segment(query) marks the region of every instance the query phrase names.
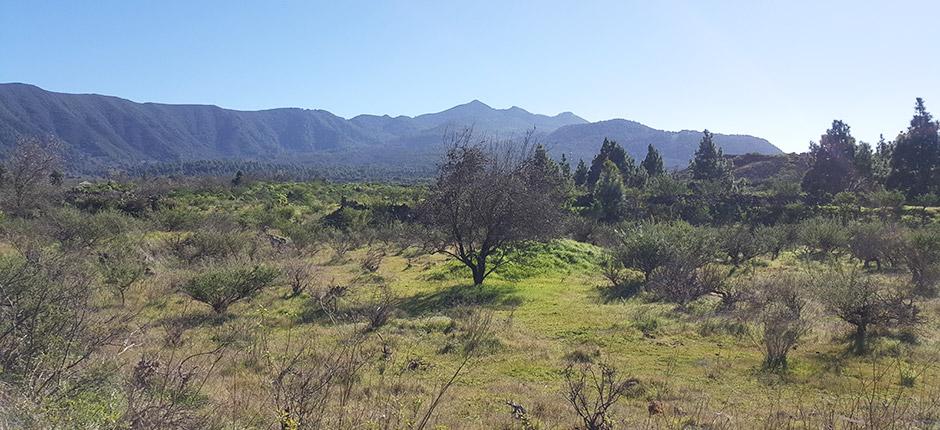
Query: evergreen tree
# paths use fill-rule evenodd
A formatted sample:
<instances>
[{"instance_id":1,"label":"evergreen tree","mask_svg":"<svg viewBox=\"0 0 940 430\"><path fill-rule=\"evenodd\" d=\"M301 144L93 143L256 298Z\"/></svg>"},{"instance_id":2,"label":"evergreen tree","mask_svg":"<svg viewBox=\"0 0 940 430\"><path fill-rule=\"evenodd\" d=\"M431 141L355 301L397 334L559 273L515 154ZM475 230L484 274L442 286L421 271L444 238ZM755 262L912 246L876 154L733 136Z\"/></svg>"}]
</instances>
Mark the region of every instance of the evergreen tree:
<instances>
[{"instance_id":1,"label":"evergreen tree","mask_svg":"<svg viewBox=\"0 0 940 430\"><path fill-rule=\"evenodd\" d=\"M605 138L600 151L593 161L587 176L587 184L592 187L598 180L603 170L604 162L608 160L612 162L618 169L624 179L628 181L632 179L636 169L635 161L626 152L623 147L614 141Z\"/></svg>"},{"instance_id":2,"label":"evergreen tree","mask_svg":"<svg viewBox=\"0 0 940 430\"><path fill-rule=\"evenodd\" d=\"M665 171L663 160L659 152L650 144L648 147L648 151L646 156L641 165L645 170L649 178L652 178L663 175Z\"/></svg>"},{"instance_id":3,"label":"evergreen tree","mask_svg":"<svg viewBox=\"0 0 940 430\"><path fill-rule=\"evenodd\" d=\"M562 174L566 180L570 180L572 175L571 168L570 164L565 155L566 154L561 154L560 168Z\"/></svg>"},{"instance_id":4,"label":"evergreen tree","mask_svg":"<svg viewBox=\"0 0 940 430\"><path fill-rule=\"evenodd\" d=\"M233 179L231 181L232 186L234 187L238 187L242 184L243 180L243 172L240 170L238 170L235 175Z\"/></svg>"},{"instance_id":5,"label":"evergreen tree","mask_svg":"<svg viewBox=\"0 0 940 430\"><path fill-rule=\"evenodd\" d=\"M727 162L723 157L722 150L716 146L713 140L713 135L707 129L704 130L702 139L690 164L690 168L692 172L693 179L702 180L722 180L730 177L730 167Z\"/></svg>"},{"instance_id":6,"label":"evergreen tree","mask_svg":"<svg viewBox=\"0 0 940 430\"><path fill-rule=\"evenodd\" d=\"M586 184L588 175L589 172L583 159L580 159L573 176L574 181L576 186L582 186Z\"/></svg>"},{"instance_id":7,"label":"evergreen tree","mask_svg":"<svg viewBox=\"0 0 940 430\"><path fill-rule=\"evenodd\" d=\"M556 162L549 157L545 148L541 145L537 145L532 156L531 161L533 169L529 170L534 174L541 175L543 180L554 187L561 188L565 182L562 170Z\"/></svg>"},{"instance_id":8,"label":"evergreen tree","mask_svg":"<svg viewBox=\"0 0 940 430\"><path fill-rule=\"evenodd\" d=\"M896 140L891 159L891 171L888 181L888 186L904 192L908 198L931 192L933 188L937 188L940 181L940 135L938 131L939 125L926 110L923 99L917 97L915 108L916 112L907 131L900 134Z\"/></svg>"},{"instance_id":9,"label":"evergreen tree","mask_svg":"<svg viewBox=\"0 0 940 430\"><path fill-rule=\"evenodd\" d=\"M819 144L811 143L810 148L811 160L811 166L803 178L802 187L805 192L817 198L823 198L826 194L833 195L848 189L859 177L855 163L856 147L855 139L851 135L849 126L841 120L834 120L831 127L821 138Z\"/></svg>"},{"instance_id":10,"label":"evergreen tree","mask_svg":"<svg viewBox=\"0 0 940 430\"><path fill-rule=\"evenodd\" d=\"M893 144L885 140L883 135L879 135L879 141L876 146L872 161L873 178L880 183L885 183L890 175L891 168L890 165L893 149Z\"/></svg>"},{"instance_id":11,"label":"evergreen tree","mask_svg":"<svg viewBox=\"0 0 940 430\"><path fill-rule=\"evenodd\" d=\"M854 160L854 167L859 178L864 179L872 179L874 170L874 156L871 145L865 142L861 142L857 145Z\"/></svg>"},{"instance_id":12,"label":"evergreen tree","mask_svg":"<svg viewBox=\"0 0 940 430\"><path fill-rule=\"evenodd\" d=\"M625 194L625 187L623 182L621 173L615 164L610 160L605 160L603 166L600 176L594 188L595 212L600 220L605 222L614 223L623 220L626 211Z\"/></svg>"}]
</instances>

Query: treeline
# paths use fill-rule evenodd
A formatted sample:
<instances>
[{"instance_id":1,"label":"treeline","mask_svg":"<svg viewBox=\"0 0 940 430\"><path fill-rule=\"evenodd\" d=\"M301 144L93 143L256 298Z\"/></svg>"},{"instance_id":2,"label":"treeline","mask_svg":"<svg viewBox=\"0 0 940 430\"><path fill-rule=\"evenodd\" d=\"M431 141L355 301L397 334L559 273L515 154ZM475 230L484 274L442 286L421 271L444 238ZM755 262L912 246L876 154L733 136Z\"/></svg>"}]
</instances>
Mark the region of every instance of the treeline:
<instances>
[{"instance_id":1,"label":"treeline","mask_svg":"<svg viewBox=\"0 0 940 430\"><path fill-rule=\"evenodd\" d=\"M832 214L847 207L868 208L884 211L899 211L904 203L924 207L940 205L940 136L938 124L926 110L922 99L917 99L915 115L906 131L890 142L882 139L874 150L869 144L856 142L847 124L837 119L816 144L810 145L810 169L801 177L790 172L768 180L760 187L751 186L747 181L734 177L731 164L706 130L694 157L684 172L667 172L657 150L650 145L645 159L638 163L615 141L605 140L598 154L588 166L582 159L573 170L564 156L557 167L569 183L573 206L586 216L607 223L615 223L630 219L681 219L694 224L722 224L742 222L754 225L796 221L818 214Z\"/></svg>"},{"instance_id":2,"label":"treeline","mask_svg":"<svg viewBox=\"0 0 940 430\"><path fill-rule=\"evenodd\" d=\"M94 168L87 170L69 171L83 176L137 179L172 177L233 177L238 171L259 180L280 181L294 181L327 180L338 182L357 182L370 181L408 184L425 181L434 175L434 168L408 165L393 166L385 165L355 165L345 164L272 162L245 160L196 160L190 161L118 165L102 168Z\"/></svg>"}]
</instances>

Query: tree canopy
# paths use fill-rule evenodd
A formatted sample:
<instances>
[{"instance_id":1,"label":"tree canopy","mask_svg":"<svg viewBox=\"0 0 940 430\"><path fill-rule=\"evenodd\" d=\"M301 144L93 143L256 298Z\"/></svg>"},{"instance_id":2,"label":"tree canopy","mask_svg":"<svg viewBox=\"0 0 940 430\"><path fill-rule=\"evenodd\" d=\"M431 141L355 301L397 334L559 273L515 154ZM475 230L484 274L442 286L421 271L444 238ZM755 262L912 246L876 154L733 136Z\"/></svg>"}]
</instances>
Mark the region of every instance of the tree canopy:
<instances>
[{"instance_id":1,"label":"tree canopy","mask_svg":"<svg viewBox=\"0 0 940 430\"><path fill-rule=\"evenodd\" d=\"M935 191L940 187L940 135L937 130L940 126L927 111L923 98L916 98L915 113L907 130L899 135L896 141L891 154L891 172L887 179L888 186L903 191L909 198Z\"/></svg>"}]
</instances>

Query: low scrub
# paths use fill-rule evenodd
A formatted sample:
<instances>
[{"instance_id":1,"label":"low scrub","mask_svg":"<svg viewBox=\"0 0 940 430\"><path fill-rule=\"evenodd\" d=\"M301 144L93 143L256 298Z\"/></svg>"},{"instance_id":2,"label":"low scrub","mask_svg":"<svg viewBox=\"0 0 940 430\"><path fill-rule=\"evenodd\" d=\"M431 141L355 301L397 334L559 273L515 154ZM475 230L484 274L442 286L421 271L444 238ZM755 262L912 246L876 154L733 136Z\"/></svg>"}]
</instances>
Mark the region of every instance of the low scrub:
<instances>
[{"instance_id":1,"label":"low scrub","mask_svg":"<svg viewBox=\"0 0 940 430\"><path fill-rule=\"evenodd\" d=\"M215 312L219 314L225 313L229 306L238 301L252 297L261 291L273 285L279 275L279 270L263 265L259 265L250 268L229 266L209 269L191 278L181 286L181 290L195 300L210 305Z\"/></svg>"}]
</instances>

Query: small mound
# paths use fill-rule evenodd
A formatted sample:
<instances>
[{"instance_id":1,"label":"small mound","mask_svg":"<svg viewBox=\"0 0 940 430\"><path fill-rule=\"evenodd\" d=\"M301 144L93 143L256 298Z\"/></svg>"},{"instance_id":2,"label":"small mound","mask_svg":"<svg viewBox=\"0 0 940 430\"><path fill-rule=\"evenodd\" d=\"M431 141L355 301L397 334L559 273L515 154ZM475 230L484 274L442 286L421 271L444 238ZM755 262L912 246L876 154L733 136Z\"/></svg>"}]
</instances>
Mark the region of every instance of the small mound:
<instances>
[{"instance_id":1,"label":"small mound","mask_svg":"<svg viewBox=\"0 0 940 430\"><path fill-rule=\"evenodd\" d=\"M566 274L592 271L596 270L604 252L597 246L568 239L562 239L545 243L531 242L506 252L507 262L496 271L496 275L506 280L516 280L559 273Z\"/></svg>"}]
</instances>

